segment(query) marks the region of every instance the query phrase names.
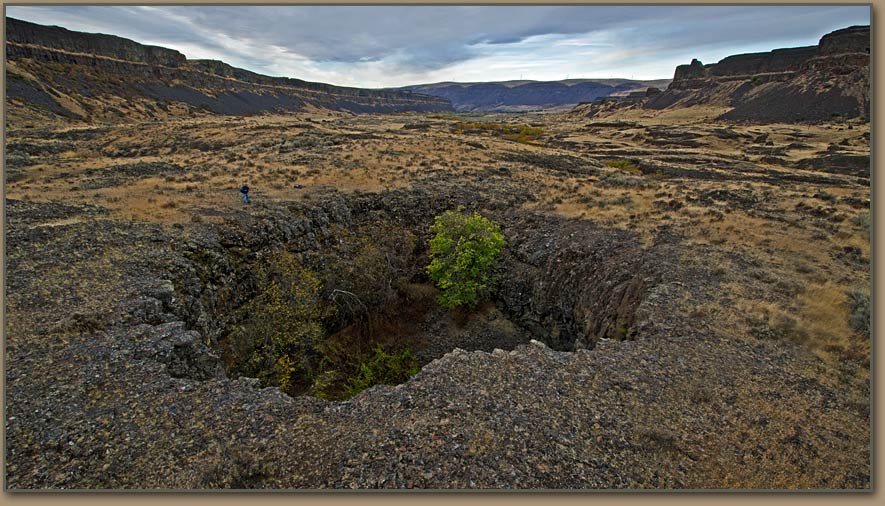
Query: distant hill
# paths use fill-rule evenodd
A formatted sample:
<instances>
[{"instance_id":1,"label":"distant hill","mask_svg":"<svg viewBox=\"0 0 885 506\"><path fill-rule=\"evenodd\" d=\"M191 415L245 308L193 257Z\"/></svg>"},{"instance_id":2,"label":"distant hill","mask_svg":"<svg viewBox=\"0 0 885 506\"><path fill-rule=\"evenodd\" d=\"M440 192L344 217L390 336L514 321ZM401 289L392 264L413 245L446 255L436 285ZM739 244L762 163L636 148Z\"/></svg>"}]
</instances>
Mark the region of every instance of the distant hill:
<instances>
[{"instance_id":1,"label":"distant hill","mask_svg":"<svg viewBox=\"0 0 885 506\"><path fill-rule=\"evenodd\" d=\"M582 102L591 101L601 97L625 95L637 91L645 91L648 87L664 88L671 83L669 79L639 81L623 79L569 79L569 80L545 82L541 81L517 81L466 83L447 82L407 86L398 89L440 97L450 100L456 111L516 111L570 107Z\"/></svg>"},{"instance_id":2,"label":"distant hill","mask_svg":"<svg viewBox=\"0 0 885 506\"><path fill-rule=\"evenodd\" d=\"M305 110L312 108L359 112L434 111L452 111L451 104L446 99L402 91L348 88L287 78L271 77L236 68L219 61L190 60L176 50L144 45L120 37L71 31L61 27L41 25L6 17L6 113L30 117L62 117L107 121L156 118L204 113L242 115Z\"/></svg>"}]
</instances>

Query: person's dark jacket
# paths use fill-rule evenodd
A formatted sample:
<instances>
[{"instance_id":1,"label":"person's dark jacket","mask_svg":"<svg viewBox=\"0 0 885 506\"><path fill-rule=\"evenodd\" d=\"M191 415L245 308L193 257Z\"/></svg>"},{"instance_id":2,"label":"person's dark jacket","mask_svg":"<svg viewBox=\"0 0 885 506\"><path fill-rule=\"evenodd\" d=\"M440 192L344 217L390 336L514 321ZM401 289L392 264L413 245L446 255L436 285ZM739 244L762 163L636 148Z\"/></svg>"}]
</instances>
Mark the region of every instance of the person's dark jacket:
<instances>
[{"instance_id":1,"label":"person's dark jacket","mask_svg":"<svg viewBox=\"0 0 885 506\"><path fill-rule=\"evenodd\" d=\"M246 194L249 192L249 188L247 185L243 185L240 189L240 191L241 193Z\"/></svg>"}]
</instances>

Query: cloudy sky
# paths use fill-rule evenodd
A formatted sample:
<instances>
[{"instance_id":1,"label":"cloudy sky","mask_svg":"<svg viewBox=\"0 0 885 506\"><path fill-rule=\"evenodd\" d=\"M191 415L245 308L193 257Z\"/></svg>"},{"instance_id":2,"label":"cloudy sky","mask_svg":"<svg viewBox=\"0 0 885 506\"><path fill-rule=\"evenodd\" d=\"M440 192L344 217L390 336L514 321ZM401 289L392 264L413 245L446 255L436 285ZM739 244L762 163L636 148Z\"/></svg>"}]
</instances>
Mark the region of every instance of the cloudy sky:
<instances>
[{"instance_id":1,"label":"cloudy sky","mask_svg":"<svg viewBox=\"0 0 885 506\"><path fill-rule=\"evenodd\" d=\"M357 6L6 6L6 16L83 31L114 34L143 43L177 49L191 59L215 59L263 74L360 87L382 87L445 81L473 82L517 79L556 80L568 78L671 78L675 67L696 58L710 64L732 54L816 44L823 33L856 24L870 24L869 6Z\"/></svg>"}]
</instances>

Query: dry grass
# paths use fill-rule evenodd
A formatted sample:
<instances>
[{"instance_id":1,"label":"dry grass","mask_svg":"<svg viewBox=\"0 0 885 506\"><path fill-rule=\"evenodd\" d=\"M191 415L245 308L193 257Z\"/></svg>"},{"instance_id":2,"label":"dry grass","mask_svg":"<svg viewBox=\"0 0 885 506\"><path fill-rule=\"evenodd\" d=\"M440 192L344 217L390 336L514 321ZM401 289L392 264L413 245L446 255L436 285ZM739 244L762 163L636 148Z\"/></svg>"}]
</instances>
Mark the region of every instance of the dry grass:
<instances>
[{"instance_id":1,"label":"dry grass","mask_svg":"<svg viewBox=\"0 0 885 506\"><path fill-rule=\"evenodd\" d=\"M738 179L677 178L641 173L633 161L642 165L657 157L673 155L746 160L744 149L763 133L775 146L798 142L808 146L789 150L785 159L795 161L835 144L848 143L857 153L869 149L859 140L870 128L857 124L850 130L841 124L804 125L727 125L708 120L721 110L693 108L670 111L628 111L592 120L560 115L526 115L513 122L490 116L489 120L432 115L352 115L320 111L285 116L180 118L120 126L93 139L75 142L75 148L51 157L33 159L23 179L6 185L7 197L41 201L92 202L109 208L113 217L175 224L202 218L201 209L230 210L244 208L237 187L246 180L253 189L253 206L265 201L309 199L316 188L333 187L343 192L374 192L407 187L432 173L471 178L482 171L507 166L515 183L532 190L539 200L525 204L526 209L592 221L637 233L648 247L664 225L685 238L686 262L711 263L723 275L722 302L711 301L702 311L715 316L722 332L752 340L752 321L761 321L806 344L833 363L862 352L847 322L846 292L869 286L869 272L837 258L843 248L855 248L868 259L870 252L868 231L850 220L861 212L842 202L842 197L869 198L869 187L837 185L770 184ZM165 162L186 168L184 175L133 178L114 186L89 190L89 172L124 163ZM501 161L506 151L587 158L597 172L579 175ZM649 128L662 126L699 133L700 147L658 147L648 142ZM729 201L710 205L693 200L704 191L752 192L761 199L758 205L744 209ZM279 149L302 135L335 141L325 145ZM817 207L832 207L839 218L834 221L808 214ZM711 133L725 127L746 138L721 138ZM629 126L592 127L600 122L617 120L635 122ZM6 141L27 139L27 129L9 132ZM749 270L733 262L734 257L747 259L759 267ZM773 175L791 171L761 163ZM416 122L430 125L425 129L403 129ZM691 253L696 248L705 250L704 259ZM481 147L466 144L471 138L481 141ZM557 139L572 143L564 147L551 141Z\"/></svg>"}]
</instances>

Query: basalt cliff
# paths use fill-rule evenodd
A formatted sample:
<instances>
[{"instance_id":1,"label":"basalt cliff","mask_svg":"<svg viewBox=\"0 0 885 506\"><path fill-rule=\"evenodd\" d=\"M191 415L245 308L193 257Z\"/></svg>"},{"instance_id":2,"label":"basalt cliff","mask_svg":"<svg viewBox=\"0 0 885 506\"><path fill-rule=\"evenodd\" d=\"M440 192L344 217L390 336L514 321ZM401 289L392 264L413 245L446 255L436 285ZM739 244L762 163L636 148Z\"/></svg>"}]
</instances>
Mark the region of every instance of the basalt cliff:
<instances>
[{"instance_id":1,"label":"basalt cliff","mask_svg":"<svg viewBox=\"0 0 885 506\"><path fill-rule=\"evenodd\" d=\"M111 35L83 33L6 18L6 71L7 85L6 104L11 113L31 118L63 116L76 120L114 121L189 116L202 113L245 115L273 112L293 112L314 108L358 112L445 111L453 109L446 99L400 91L384 91L342 87L296 79L265 76L212 60L190 60L177 51L161 47L149 46Z\"/></svg>"},{"instance_id":2,"label":"basalt cliff","mask_svg":"<svg viewBox=\"0 0 885 506\"><path fill-rule=\"evenodd\" d=\"M592 116L613 109L641 107L656 110L698 106L717 106L729 109L718 119L739 121L768 122L815 122L853 118L870 119L870 26L853 26L824 35L817 46L777 49L770 52L732 55L714 64L705 64L695 59L690 64L677 66L670 86L661 93L649 93L644 97L631 97L635 100L606 101L580 105L576 112Z\"/></svg>"}]
</instances>

